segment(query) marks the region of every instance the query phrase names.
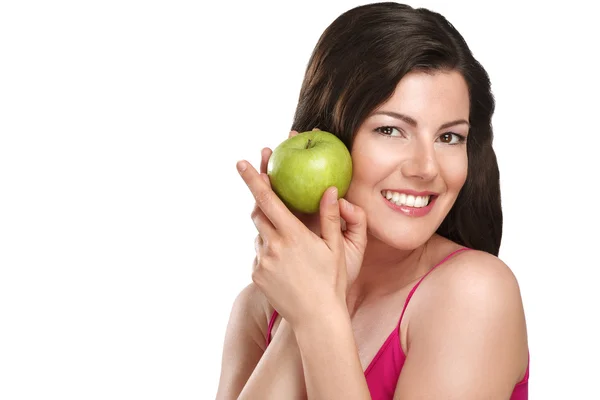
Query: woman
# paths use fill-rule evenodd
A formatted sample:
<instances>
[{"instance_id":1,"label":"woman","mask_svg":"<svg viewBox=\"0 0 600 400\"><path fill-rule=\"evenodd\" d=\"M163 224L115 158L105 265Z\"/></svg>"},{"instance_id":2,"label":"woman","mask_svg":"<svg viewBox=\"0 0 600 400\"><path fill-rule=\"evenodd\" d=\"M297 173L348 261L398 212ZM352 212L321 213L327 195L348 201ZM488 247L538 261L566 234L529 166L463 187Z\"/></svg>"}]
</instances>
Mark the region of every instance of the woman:
<instances>
[{"instance_id":1,"label":"woman","mask_svg":"<svg viewBox=\"0 0 600 400\"><path fill-rule=\"evenodd\" d=\"M334 187L324 192L319 214L313 219L291 213L271 190L264 170L271 150L264 150L260 175L247 161L238 162L238 171L257 200L252 216L258 232L252 283L240 293L234 305L226 334L218 399L502 399L527 399L529 359L525 318L518 284L510 269L498 258L502 229L498 166L492 146L491 118L495 107L488 76L473 56L460 34L440 14L391 2L357 7L341 15L323 33L308 64L293 125L293 134L317 127L336 134L350 149L353 161L353 175L349 191L340 200Z\"/></svg>"}]
</instances>

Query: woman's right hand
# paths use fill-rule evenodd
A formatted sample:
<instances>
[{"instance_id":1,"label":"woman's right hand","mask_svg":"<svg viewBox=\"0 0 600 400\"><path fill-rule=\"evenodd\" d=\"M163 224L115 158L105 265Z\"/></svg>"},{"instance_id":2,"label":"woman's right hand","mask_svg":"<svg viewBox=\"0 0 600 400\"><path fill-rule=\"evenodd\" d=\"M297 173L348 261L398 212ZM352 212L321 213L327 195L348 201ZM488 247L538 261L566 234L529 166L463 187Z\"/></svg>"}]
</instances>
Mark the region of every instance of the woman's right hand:
<instances>
[{"instance_id":1,"label":"woman's right hand","mask_svg":"<svg viewBox=\"0 0 600 400\"><path fill-rule=\"evenodd\" d=\"M364 211L357 206L348 206L351 204L343 199L339 202L341 206L340 210L342 230L348 235L354 236L354 240L350 241L355 245L346 249L345 255L349 285L357 278L362 262L364 250L366 246L366 236L356 234L359 230L358 225L366 223L364 216ZM321 236L320 221L320 213L310 214L306 214L291 210L292 212L306 227L318 236ZM267 172L268 162L273 150L269 148L262 148L261 155L260 173L266 183L270 186L270 181ZM298 131L291 131L288 136L288 139L298 134ZM259 206L255 205L253 213L261 212ZM258 246L260 242L258 235L255 241L255 246ZM345 230L349 223L353 228L349 231ZM318 130L317 127L312 130Z\"/></svg>"}]
</instances>

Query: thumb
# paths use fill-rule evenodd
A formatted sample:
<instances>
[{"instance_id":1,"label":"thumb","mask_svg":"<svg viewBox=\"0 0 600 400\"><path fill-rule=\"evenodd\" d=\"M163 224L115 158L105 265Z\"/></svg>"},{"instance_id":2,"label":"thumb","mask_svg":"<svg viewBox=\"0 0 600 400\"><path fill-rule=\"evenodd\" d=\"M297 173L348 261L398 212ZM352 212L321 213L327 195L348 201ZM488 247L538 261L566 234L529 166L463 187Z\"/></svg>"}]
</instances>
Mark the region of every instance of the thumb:
<instances>
[{"instance_id":1,"label":"thumb","mask_svg":"<svg viewBox=\"0 0 600 400\"><path fill-rule=\"evenodd\" d=\"M320 218L321 236L331 250L338 251L342 245L342 240L340 216L338 197L338 189L334 186L327 189L321 199L320 206Z\"/></svg>"},{"instance_id":2,"label":"thumb","mask_svg":"<svg viewBox=\"0 0 600 400\"><path fill-rule=\"evenodd\" d=\"M340 210L341 216L346 222L346 229L344 233L345 238L358 250L362 251L366 248L367 236L366 229L367 225L365 212L359 207L342 198L340 201Z\"/></svg>"}]
</instances>

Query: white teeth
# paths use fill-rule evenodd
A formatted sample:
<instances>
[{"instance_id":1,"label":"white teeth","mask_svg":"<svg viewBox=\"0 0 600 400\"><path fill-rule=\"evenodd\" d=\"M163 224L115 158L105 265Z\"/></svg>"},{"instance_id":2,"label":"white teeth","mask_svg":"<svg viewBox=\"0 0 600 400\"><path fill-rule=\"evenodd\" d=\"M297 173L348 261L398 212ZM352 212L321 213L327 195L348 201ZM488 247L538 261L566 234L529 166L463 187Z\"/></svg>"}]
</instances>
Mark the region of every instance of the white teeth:
<instances>
[{"instance_id":1,"label":"white teeth","mask_svg":"<svg viewBox=\"0 0 600 400\"><path fill-rule=\"evenodd\" d=\"M387 190L382 192L382 195L387 199L397 205L403 206L407 206L417 208L421 208L426 206L429 204L431 196L418 196L408 195L400 193Z\"/></svg>"},{"instance_id":2,"label":"white teeth","mask_svg":"<svg viewBox=\"0 0 600 400\"><path fill-rule=\"evenodd\" d=\"M418 208L418 207L422 207L424 204L423 205L424 199L421 197L417 197L415 201L415 205L414 206Z\"/></svg>"}]
</instances>

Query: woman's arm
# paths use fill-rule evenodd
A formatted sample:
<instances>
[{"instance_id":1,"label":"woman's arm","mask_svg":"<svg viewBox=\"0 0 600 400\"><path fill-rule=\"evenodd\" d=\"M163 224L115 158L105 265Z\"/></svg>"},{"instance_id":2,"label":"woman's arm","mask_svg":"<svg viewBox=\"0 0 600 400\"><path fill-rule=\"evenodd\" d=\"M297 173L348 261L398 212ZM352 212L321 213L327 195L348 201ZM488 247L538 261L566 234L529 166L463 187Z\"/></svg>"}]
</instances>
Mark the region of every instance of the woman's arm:
<instances>
[{"instance_id":1,"label":"woman's arm","mask_svg":"<svg viewBox=\"0 0 600 400\"><path fill-rule=\"evenodd\" d=\"M267 349L265 351L264 312L257 304L265 301L259 290L253 285L249 285L240 294L234 304L227 330L222 361L221 377L216 400L291 399L370 399L369 393L355 342L348 312L344 304L324 305L315 317L293 328L285 319L281 319L277 331Z\"/></svg>"},{"instance_id":2,"label":"woman's arm","mask_svg":"<svg viewBox=\"0 0 600 400\"><path fill-rule=\"evenodd\" d=\"M307 392L309 400L333 399L356 400L371 400L363 369L359 358L349 315L345 304L334 304L319 308L327 311L312 319L300 323L294 328L304 371Z\"/></svg>"},{"instance_id":3,"label":"woman's arm","mask_svg":"<svg viewBox=\"0 0 600 400\"><path fill-rule=\"evenodd\" d=\"M238 398L239 400L270 399L276 400L283 399L297 400L306 398L306 392L301 359L294 334L287 322L282 319L276 333L260 361L252 373Z\"/></svg>"},{"instance_id":4,"label":"woman's arm","mask_svg":"<svg viewBox=\"0 0 600 400\"><path fill-rule=\"evenodd\" d=\"M285 322L281 321L277 332L265 352L265 311L266 299L254 284L250 284L238 296L233 306L226 334L223 352L220 380L216 400L248 399L305 399L305 388L301 362L293 334Z\"/></svg>"}]
</instances>

